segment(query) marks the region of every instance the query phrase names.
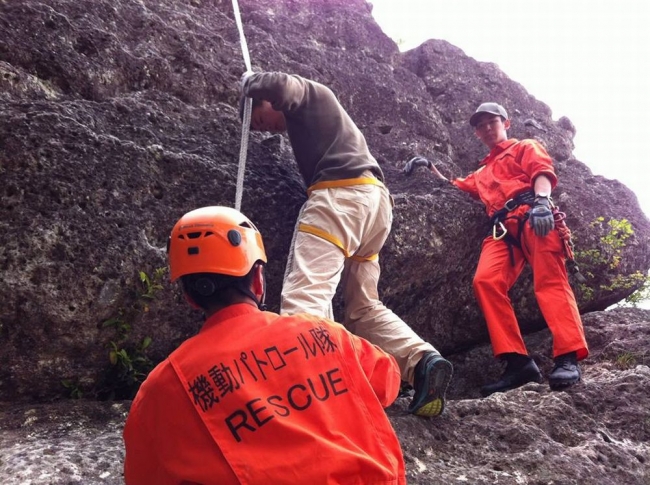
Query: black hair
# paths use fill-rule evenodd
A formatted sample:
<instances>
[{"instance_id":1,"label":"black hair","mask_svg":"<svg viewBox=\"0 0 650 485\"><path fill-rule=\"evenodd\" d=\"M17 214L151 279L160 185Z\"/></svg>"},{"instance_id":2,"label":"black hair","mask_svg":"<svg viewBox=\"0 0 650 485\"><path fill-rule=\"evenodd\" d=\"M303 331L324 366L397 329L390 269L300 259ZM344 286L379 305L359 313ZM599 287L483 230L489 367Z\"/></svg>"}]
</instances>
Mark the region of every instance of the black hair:
<instances>
[{"instance_id":1,"label":"black hair","mask_svg":"<svg viewBox=\"0 0 650 485\"><path fill-rule=\"evenodd\" d=\"M254 270L257 266L257 263L246 275L239 277L213 273L197 273L186 275L181 277L182 286L185 293L204 311L208 311L216 307L221 307L229 305L233 303L236 296L243 294L250 297L250 288L253 278Z\"/></svg>"},{"instance_id":2,"label":"black hair","mask_svg":"<svg viewBox=\"0 0 650 485\"><path fill-rule=\"evenodd\" d=\"M240 98L239 105L239 115L240 121L243 121L244 114L245 104L247 97L242 95ZM253 99L252 106L253 110L256 107L261 105L263 101L262 99L252 98Z\"/></svg>"}]
</instances>

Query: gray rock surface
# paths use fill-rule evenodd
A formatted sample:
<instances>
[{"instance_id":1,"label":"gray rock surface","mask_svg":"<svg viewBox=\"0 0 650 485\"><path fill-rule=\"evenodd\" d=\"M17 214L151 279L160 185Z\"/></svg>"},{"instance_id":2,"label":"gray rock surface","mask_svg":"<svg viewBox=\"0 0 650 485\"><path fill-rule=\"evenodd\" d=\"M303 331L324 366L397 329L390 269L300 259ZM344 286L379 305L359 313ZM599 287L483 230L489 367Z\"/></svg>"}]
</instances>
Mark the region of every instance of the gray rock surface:
<instances>
[{"instance_id":1,"label":"gray rock surface","mask_svg":"<svg viewBox=\"0 0 650 485\"><path fill-rule=\"evenodd\" d=\"M155 1L27 0L0 4L0 245L0 399L48 399L72 390L101 397L128 397L134 380L109 362L109 352L124 350L143 373L200 326L200 316L178 305L178 293L163 274L149 284L139 281L141 271L151 279L166 265L164 249L170 228L180 215L197 207L216 204L234 205L240 126L237 115L238 81L244 67L230 1ZM485 326L470 286L486 224L482 206L423 171L409 178L400 173L405 161L416 153L432 158L447 175L467 174L484 153L466 121L474 106L484 99L497 99L509 107L513 118L512 136L538 138L555 158L561 183L554 195L573 229L586 285L574 285L582 311L601 310L633 293L650 266L650 224L631 191L618 182L595 176L572 155L574 130L569 120L552 121L550 109L489 63L478 63L444 41L430 41L404 55L378 28L364 0L307 2L259 0L241 2L244 26L255 68L296 72L330 85L364 132L386 175L396 201L394 230L382 255L381 298L419 333L448 355L488 340ZM294 221L306 194L285 138L256 133L251 136L242 207L266 235L271 310L278 308L280 286ZM525 330L545 328L532 294L530 275L526 274L511 293ZM633 234L607 241L609 219L628 220ZM146 338L153 339L144 353L138 350ZM543 130L526 125L533 118Z\"/></svg>"},{"instance_id":2,"label":"gray rock surface","mask_svg":"<svg viewBox=\"0 0 650 485\"><path fill-rule=\"evenodd\" d=\"M591 345L591 357L582 363L583 381L566 392L550 392L547 383L529 384L519 389L482 399L478 397L478 386L499 374L498 366L484 370L491 354L488 345L452 357L456 372L445 413L440 418L426 419L406 414L409 398L400 398L387 411L401 442L406 462L409 484L456 483L518 485L548 484L579 485L603 484L646 485L650 482L650 358L647 351L650 341L650 310L619 309L585 315L587 337ZM42 404L6 403L0 407L0 483L9 485L64 484L122 484L123 448L120 434L129 406L129 401L111 403L81 400ZM552 364L549 358L550 334L542 330L526 338L530 351L546 376Z\"/></svg>"},{"instance_id":3,"label":"gray rock surface","mask_svg":"<svg viewBox=\"0 0 650 485\"><path fill-rule=\"evenodd\" d=\"M426 421L402 414L408 400L400 399L389 411L407 455L410 483L648 483L648 313L632 310L600 311L634 293L650 266L650 224L632 192L617 181L596 176L572 154L576 126L568 119L553 120L551 109L490 63L479 63L445 41L431 40L403 55L373 20L365 0L243 0L239 4L255 69L292 71L330 85L362 130L385 173L396 202L394 229L382 255L381 295L385 303L454 361L456 372L448 413L439 420ZM202 317L185 307L176 288L167 282L165 244L173 223L185 212L204 205L234 205L241 127L237 116L238 82L244 67L231 2L221 0L10 0L0 3L0 442L0 483L121 483L121 428L133 391L148 369L199 328ZM585 383L566 393L550 393L543 383L504 395L478 400L477 387L500 372L491 357L485 325L472 293L471 282L486 224L482 207L423 171L407 178L400 171L413 154L429 157L448 176L469 173L485 153L465 121L476 105L488 99L501 101L513 115L511 136L538 138L554 157L561 182L553 196L568 216L586 285L574 283L593 356L585 363ZM271 309L277 310L284 265L297 212L305 199L305 188L284 137L255 133L250 140L242 209L261 229L271 261L268 268ZM549 371L550 340L532 293L529 272L510 293L539 365ZM628 221L615 231L609 222Z\"/></svg>"}]
</instances>

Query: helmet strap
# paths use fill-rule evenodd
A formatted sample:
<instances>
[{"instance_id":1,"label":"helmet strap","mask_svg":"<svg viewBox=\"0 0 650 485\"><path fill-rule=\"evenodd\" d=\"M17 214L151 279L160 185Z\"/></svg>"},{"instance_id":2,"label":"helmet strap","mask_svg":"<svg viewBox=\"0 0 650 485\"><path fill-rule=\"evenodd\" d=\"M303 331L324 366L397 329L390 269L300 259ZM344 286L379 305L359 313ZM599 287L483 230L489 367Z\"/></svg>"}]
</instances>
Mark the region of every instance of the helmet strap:
<instances>
[{"instance_id":1,"label":"helmet strap","mask_svg":"<svg viewBox=\"0 0 650 485\"><path fill-rule=\"evenodd\" d=\"M237 286L236 289L246 296L252 299L260 310L266 310L266 306L264 303L265 296L263 293L262 298L258 300L258 299L254 293L248 288L243 287L241 286Z\"/></svg>"},{"instance_id":2,"label":"helmet strap","mask_svg":"<svg viewBox=\"0 0 650 485\"><path fill-rule=\"evenodd\" d=\"M262 294L259 300L256 295L250 290L250 288L244 285L239 285L235 288L253 300L261 311L266 311L267 307L265 303L266 293L266 279L264 275L264 266L260 264L255 267L261 267L262 271L262 285L263 283Z\"/></svg>"}]
</instances>

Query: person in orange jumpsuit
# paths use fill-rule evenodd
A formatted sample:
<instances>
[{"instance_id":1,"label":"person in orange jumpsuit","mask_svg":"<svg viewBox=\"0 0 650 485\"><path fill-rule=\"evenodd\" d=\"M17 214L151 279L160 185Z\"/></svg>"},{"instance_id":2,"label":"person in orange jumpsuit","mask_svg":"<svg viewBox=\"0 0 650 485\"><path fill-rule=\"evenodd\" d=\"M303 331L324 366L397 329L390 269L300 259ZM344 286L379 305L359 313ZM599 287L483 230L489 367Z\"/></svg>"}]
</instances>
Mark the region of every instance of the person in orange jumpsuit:
<instances>
[{"instance_id":1,"label":"person in orange jumpsuit","mask_svg":"<svg viewBox=\"0 0 650 485\"><path fill-rule=\"evenodd\" d=\"M529 382L541 382L543 378L534 360L528 355L508 293L527 263L531 266L534 280L534 291L541 311L553 336L554 367L548 378L551 389L563 389L577 383L581 376L578 361L587 357L588 349L576 301L569 283L565 263L564 243L555 225L551 192L558 182L551 159L541 144L531 139L520 140L508 139L507 134L510 124L506 110L498 103L488 102L480 105L470 119L476 135L491 151L480 163L478 169L464 178L456 178L450 183L483 202L494 229L484 240L473 284L475 294L486 320L495 357L500 357L508 363L499 381L482 386L481 392L484 396L513 389ZM414 157L405 165L404 172L410 174L417 166L426 166L439 178L447 180L430 161L422 157Z\"/></svg>"},{"instance_id":2,"label":"person in orange jumpsuit","mask_svg":"<svg viewBox=\"0 0 650 485\"><path fill-rule=\"evenodd\" d=\"M262 310L265 291L264 265L267 260L261 235L250 220L234 209L223 207L205 207L185 214L172 229L168 249L172 282L180 279L187 302L205 312L206 320L198 334L186 341L150 373L134 399L124 429L125 457L124 472L126 485L228 484L405 484L405 468L399 441L383 409L396 399L400 384L400 371L394 358L335 322L309 314L280 315Z\"/></svg>"}]
</instances>

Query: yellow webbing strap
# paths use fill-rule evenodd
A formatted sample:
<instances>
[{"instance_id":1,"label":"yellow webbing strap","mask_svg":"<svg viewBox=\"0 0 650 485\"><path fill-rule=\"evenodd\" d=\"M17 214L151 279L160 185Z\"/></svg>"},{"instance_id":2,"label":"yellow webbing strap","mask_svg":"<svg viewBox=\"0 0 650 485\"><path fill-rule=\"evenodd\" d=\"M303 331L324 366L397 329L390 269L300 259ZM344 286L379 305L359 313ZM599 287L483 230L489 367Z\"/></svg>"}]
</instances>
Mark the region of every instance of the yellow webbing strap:
<instances>
[{"instance_id":1,"label":"yellow webbing strap","mask_svg":"<svg viewBox=\"0 0 650 485\"><path fill-rule=\"evenodd\" d=\"M342 242L335 236L314 226L300 223L298 227L298 230L321 238L333 244L340 249L346 257L358 262L374 261L378 259L378 254L375 254L368 257L364 257L355 255L350 255L348 251L345 248Z\"/></svg>"},{"instance_id":2,"label":"yellow webbing strap","mask_svg":"<svg viewBox=\"0 0 650 485\"><path fill-rule=\"evenodd\" d=\"M374 261L378 260L379 255L378 254L374 254L368 257L364 257L356 255L351 256L350 259L351 259L358 262L363 262Z\"/></svg>"},{"instance_id":3,"label":"yellow webbing strap","mask_svg":"<svg viewBox=\"0 0 650 485\"><path fill-rule=\"evenodd\" d=\"M308 196L312 191L321 189L332 188L344 187L358 185L374 185L384 187L384 184L379 180L373 177L357 177L359 178L344 179L328 181L319 182L310 186L307 190Z\"/></svg>"}]
</instances>

